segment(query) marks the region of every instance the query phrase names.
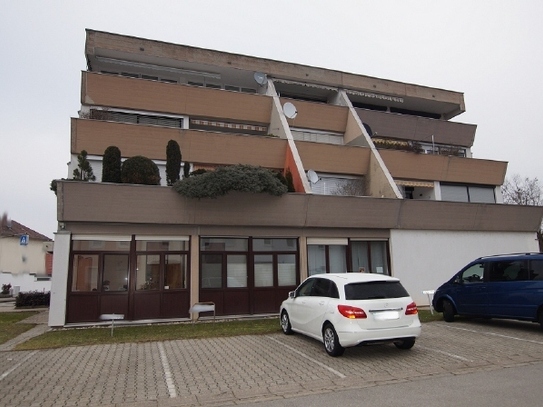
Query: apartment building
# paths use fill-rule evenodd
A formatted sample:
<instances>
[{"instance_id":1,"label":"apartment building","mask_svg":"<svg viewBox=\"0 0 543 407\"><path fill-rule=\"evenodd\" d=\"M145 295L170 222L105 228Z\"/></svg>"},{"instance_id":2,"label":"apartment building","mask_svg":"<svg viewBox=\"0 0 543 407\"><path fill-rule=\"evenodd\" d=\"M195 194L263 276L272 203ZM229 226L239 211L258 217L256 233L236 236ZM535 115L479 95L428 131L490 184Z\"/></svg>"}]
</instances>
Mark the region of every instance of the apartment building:
<instances>
[{"instance_id":1,"label":"apartment building","mask_svg":"<svg viewBox=\"0 0 543 407\"><path fill-rule=\"evenodd\" d=\"M282 300L306 277L314 273L364 271L399 276L420 306L429 303L422 291L435 288L470 259L494 253L537 250L536 234L543 215L543 208L503 205L500 193L508 163L473 157L471 150L477 126L456 121L465 110L463 93L320 68L96 31L87 29L85 51L88 67L82 74L80 116L71 119L71 161L68 174L77 166L77 154L86 149L97 182L57 182L59 230L56 234L50 326L97 322L102 314L122 314L126 320L143 321L188 319L190 306L198 302L214 302L217 315L247 315L276 313ZM165 184L166 145L174 139L181 147L183 167L191 171L238 164L253 165L292 175L295 191L279 196L234 192L216 199L186 199ZM123 160L140 154L153 160L161 170L162 186L101 183L102 155L109 146L119 147Z\"/></svg>"}]
</instances>

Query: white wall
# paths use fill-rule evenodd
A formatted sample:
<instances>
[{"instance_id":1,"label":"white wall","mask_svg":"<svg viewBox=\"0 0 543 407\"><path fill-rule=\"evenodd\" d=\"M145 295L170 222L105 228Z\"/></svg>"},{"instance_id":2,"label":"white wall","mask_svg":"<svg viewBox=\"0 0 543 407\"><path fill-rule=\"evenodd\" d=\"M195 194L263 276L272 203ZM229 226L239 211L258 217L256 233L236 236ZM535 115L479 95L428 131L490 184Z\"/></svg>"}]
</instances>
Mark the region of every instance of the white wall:
<instances>
[{"instance_id":1,"label":"white wall","mask_svg":"<svg viewBox=\"0 0 543 407\"><path fill-rule=\"evenodd\" d=\"M37 281L37 277L47 277L46 270L46 252L43 241L30 238L27 245L21 245L19 237L5 237L0 240L0 286L4 284L11 284L12 288L18 287L19 292L40 291L50 291L51 281Z\"/></svg>"},{"instance_id":2,"label":"white wall","mask_svg":"<svg viewBox=\"0 0 543 407\"><path fill-rule=\"evenodd\" d=\"M51 287L51 296L49 312L49 326L63 326L65 323L66 310L67 288L71 234L69 232L62 231L55 233L55 238L53 262L53 275Z\"/></svg>"},{"instance_id":3,"label":"white wall","mask_svg":"<svg viewBox=\"0 0 543 407\"><path fill-rule=\"evenodd\" d=\"M17 274L13 275L9 273L0 273L0 287L4 284L11 284L13 290L13 296L16 296L17 290L20 292L29 292L31 291L48 292L51 290L51 281L37 281L36 276L31 274Z\"/></svg>"},{"instance_id":4,"label":"white wall","mask_svg":"<svg viewBox=\"0 0 543 407\"><path fill-rule=\"evenodd\" d=\"M403 284L418 305L428 305L428 297L421 293L425 290L435 290L469 262L481 256L506 253L523 252L539 252L538 244L535 233L476 232L429 231L391 230L390 244L391 258L391 268L394 276L400 278Z\"/></svg>"}]
</instances>

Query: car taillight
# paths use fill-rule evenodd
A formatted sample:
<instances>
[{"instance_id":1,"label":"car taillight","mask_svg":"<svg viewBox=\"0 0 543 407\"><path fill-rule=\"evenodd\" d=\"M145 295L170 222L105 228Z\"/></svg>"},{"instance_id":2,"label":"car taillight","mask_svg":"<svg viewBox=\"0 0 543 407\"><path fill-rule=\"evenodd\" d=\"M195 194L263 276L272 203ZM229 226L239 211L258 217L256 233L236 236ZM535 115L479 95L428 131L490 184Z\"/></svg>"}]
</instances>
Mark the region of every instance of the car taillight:
<instances>
[{"instance_id":1,"label":"car taillight","mask_svg":"<svg viewBox=\"0 0 543 407\"><path fill-rule=\"evenodd\" d=\"M418 314L418 310L417 306L415 302L411 302L406 308L405 315L413 315Z\"/></svg>"},{"instance_id":2,"label":"car taillight","mask_svg":"<svg viewBox=\"0 0 543 407\"><path fill-rule=\"evenodd\" d=\"M367 316L363 309L351 306L345 305L338 305L338 310L340 314L347 318L352 319L360 319L367 318Z\"/></svg>"}]
</instances>

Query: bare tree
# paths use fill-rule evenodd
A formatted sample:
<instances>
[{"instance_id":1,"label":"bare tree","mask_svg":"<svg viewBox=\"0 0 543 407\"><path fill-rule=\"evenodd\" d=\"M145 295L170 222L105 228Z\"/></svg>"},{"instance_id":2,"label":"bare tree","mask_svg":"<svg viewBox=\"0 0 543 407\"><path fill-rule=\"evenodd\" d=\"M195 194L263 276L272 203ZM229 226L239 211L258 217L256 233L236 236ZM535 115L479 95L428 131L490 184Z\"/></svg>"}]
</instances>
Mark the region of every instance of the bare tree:
<instances>
[{"instance_id":1,"label":"bare tree","mask_svg":"<svg viewBox=\"0 0 543 407\"><path fill-rule=\"evenodd\" d=\"M502 194L505 203L522 205L535 206L543 204L543 189L537 177L533 179L527 178L521 178L517 173L510 179L506 179L502 187Z\"/></svg>"},{"instance_id":2,"label":"bare tree","mask_svg":"<svg viewBox=\"0 0 543 407\"><path fill-rule=\"evenodd\" d=\"M337 188L333 193L335 195L358 196L365 196L365 179L350 179L348 180L344 180Z\"/></svg>"},{"instance_id":3,"label":"bare tree","mask_svg":"<svg viewBox=\"0 0 543 407\"><path fill-rule=\"evenodd\" d=\"M502 187L502 192L504 203L533 206L538 206L543 204L543 189L537 177L533 179L526 177L523 179L517 173L510 179L506 179ZM543 252L543 225L541 225L539 231L537 231L537 237L539 244L540 252Z\"/></svg>"}]
</instances>

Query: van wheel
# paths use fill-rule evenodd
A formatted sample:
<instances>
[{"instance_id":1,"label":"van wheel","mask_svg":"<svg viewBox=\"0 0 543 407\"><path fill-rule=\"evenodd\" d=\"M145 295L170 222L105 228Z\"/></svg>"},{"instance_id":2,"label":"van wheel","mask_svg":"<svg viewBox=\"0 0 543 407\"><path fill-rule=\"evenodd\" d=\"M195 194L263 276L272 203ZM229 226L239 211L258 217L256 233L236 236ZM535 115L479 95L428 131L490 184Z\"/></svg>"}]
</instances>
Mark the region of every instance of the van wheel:
<instances>
[{"instance_id":1,"label":"van wheel","mask_svg":"<svg viewBox=\"0 0 543 407\"><path fill-rule=\"evenodd\" d=\"M539 311L538 317L538 321L540 325L541 329L543 329L543 309Z\"/></svg>"},{"instance_id":2,"label":"van wheel","mask_svg":"<svg viewBox=\"0 0 543 407\"><path fill-rule=\"evenodd\" d=\"M453 304L448 300L444 300L442 305L443 313L443 319L447 322L453 322L454 320L455 314L455 310Z\"/></svg>"}]
</instances>

